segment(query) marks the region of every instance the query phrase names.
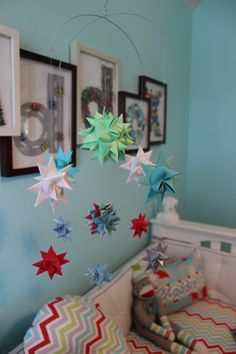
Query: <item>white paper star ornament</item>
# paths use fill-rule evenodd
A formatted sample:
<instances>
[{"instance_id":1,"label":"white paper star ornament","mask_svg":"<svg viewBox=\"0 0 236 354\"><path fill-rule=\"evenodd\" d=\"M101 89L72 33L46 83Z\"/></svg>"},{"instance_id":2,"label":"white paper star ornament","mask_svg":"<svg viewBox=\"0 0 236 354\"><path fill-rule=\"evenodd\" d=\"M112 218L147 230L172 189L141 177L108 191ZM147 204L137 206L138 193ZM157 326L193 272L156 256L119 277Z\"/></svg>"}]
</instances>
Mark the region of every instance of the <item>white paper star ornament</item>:
<instances>
[{"instance_id":1,"label":"white paper star ornament","mask_svg":"<svg viewBox=\"0 0 236 354\"><path fill-rule=\"evenodd\" d=\"M127 183L133 182L134 180L137 184L143 175L144 177L144 171L141 164L146 165L156 166L150 160L152 152L152 150L149 151L145 153L140 145L136 156L132 156L127 154L125 155L126 161L127 162L121 165L120 166L120 167L130 171L127 181Z\"/></svg>"},{"instance_id":2,"label":"white paper star ornament","mask_svg":"<svg viewBox=\"0 0 236 354\"><path fill-rule=\"evenodd\" d=\"M75 180L68 176L71 165L69 165L64 168L60 170L57 170L54 160L53 156L51 156L47 166L42 165L38 164L39 172L40 172L40 176L34 178L39 182L29 188L29 190L33 192L38 193L37 198L35 203L35 207L36 207L47 199L48 199L54 212L59 201L68 202L64 190L67 189L72 190L71 183Z\"/></svg>"}]
</instances>

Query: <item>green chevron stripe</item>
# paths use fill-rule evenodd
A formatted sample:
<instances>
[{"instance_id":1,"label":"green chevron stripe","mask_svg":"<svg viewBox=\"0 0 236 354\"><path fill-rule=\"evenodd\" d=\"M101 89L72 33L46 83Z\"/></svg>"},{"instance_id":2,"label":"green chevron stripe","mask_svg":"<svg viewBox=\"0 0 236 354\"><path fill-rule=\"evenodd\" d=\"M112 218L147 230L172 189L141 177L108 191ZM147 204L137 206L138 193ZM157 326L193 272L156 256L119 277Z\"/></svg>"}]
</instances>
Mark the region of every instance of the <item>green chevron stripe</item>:
<instances>
[{"instance_id":1,"label":"green chevron stripe","mask_svg":"<svg viewBox=\"0 0 236 354\"><path fill-rule=\"evenodd\" d=\"M72 329L77 325L77 322L75 317L73 311L74 310L78 308L78 305L81 305L81 303L75 302L75 303L66 308L65 310L70 320L70 321L67 325L63 327L59 330L58 335L60 338L62 347L61 348L57 353L58 354L64 354L65 352L68 348L66 341L67 332Z\"/></svg>"},{"instance_id":2,"label":"green chevron stripe","mask_svg":"<svg viewBox=\"0 0 236 354\"><path fill-rule=\"evenodd\" d=\"M104 325L103 331L106 332L107 336L107 338L102 345L101 347L101 343L98 349L97 347L97 353L99 354L103 354L105 349L111 349L111 346L113 342L114 344L114 340L110 340L113 338L113 333L112 332L114 328L114 323L110 322L105 326Z\"/></svg>"},{"instance_id":3,"label":"green chevron stripe","mask_svg":"<svg viewBox=\"0 0 236 354\"><path fill-rule=\"evenodd\" d=\"M82 313L80 313L80 317L81 317L84 323L84 327L83 331L81 331L80 335L79 333L76 339L76 350L80 350L78 349L84 347L89 340L90 337L92 340L95 330L96 332L96 321L97 321L99 317L99 313L92 308L91 309Z\"/></svg>"}]
</instances>

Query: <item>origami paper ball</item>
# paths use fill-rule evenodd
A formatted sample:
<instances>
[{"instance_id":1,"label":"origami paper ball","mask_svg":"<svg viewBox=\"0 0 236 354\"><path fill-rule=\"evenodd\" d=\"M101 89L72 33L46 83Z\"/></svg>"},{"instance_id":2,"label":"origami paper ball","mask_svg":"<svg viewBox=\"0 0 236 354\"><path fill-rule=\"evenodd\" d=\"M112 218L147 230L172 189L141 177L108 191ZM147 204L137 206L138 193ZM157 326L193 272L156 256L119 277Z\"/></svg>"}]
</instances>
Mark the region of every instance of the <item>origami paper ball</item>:
<instances>
[{"instance_id":1,"label":"origami paper ball","mask_svg":"<svg viewBox=\"0 0 236 354\"><path fill-rule=\"evenodd\" d=\"M85 221L86 223L90 228L91 234L98 234L102 236L104 236L106 232L107 233L111 236L111 232L116 230L116 227L120 219L117 215L117 213L113 208L112 204L103 205L105 204L98 205L94 203L94 209L89 210L89 214L85 217Z\"/></svg>"},{"instance_id":2,"label":"origami paper ball","mask_svg":"<svg viewBox=\"0 0 236 354\"><path fill-rule=\"evenodd\" d=\"M87 129L81 129L80 134L82 137L83 143L81 148L85 150L90 150L93 154L93 158L98 159L101 165L110 159L118 164L118 161L124 154L127 147L131 144L134 144L129 134L130 128L130 123L123 123L123 116L115 117L112 113L106 114L107 113L101 114L97 112L93 118L86 118L91 127Z\"/></svg>"},{"instance_id":3,"label":"origami paper ball","mask_svg":"<svg viewBox=\"0 0 236 354\"><path fill-rule=\"evenodd\" d=\"M132 221L132 223L131 230L135 230L133 236L134 237L138 236L140 238L142 237L142 233L145 232L146 234L147 230L147 229L150 223L149 222L145 220L146 214L142 214L140 213L138 218L130 220Z\"/></svg>"}]
</instances>

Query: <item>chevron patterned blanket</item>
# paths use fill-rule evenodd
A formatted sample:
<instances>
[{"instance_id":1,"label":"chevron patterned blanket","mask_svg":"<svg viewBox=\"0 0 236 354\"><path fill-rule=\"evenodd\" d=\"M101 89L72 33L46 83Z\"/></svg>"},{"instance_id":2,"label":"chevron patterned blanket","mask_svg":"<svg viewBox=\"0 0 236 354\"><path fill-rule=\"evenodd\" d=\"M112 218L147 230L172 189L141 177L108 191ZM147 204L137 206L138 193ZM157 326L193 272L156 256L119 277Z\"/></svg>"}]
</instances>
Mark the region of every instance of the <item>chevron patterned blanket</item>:
<instances>
[{"instance_id":1,"label":"chevron patterned blanket","mask_svg":"<svg viewBox=\"0 0 236 354\"><path fill-rule=\"evenodd\" d=\"M195 337L201 340L208 348L210 354L236 354L236 342L233 338L231 331L232 329L236 328L236 307L229 306L217 300L207 298L187 306L183 309L170 315L169 316L170 320L177 324L178 326L187 330Z\"/></svg>"},{"instance_id":2,"label":"chevron patterned blanket","mask_svg":"<svg viewBox=\"0 0 236 354\"><path fill-rule=\"evenodd\" d=\"M158 347L146 339L140 336L135 332L131 331L127 337L126 338L127 342L129 346L130 350L131 353L140 354L170 354L167 352L162 350Z\"/></svg>"},{"instance_id":3,"label":"chevron patterned blanket","mask_svg":"<svg viewBox=\"0 0 236 354\"><path fill-rule=\"evenodd\" d=\"M210 354L236 354L236 343L231 334L231 330L236 327L236 308L227 305L217 300L209 298L204 299L187 306L183 309L170 315L170 319L182 328L186 329L194 336L202 341L208 348ZM130 332L126 339L130 352L138 354L168 354L165 352L147 340L141 337L136 332ZM24 349L13 352L24 354ZM56 353L50 351L46 353Z\"/></svg>"},{"instance_id":4,"label":"chevron patterned blanket","mask_svg":"<svg viewBox=\"0 0 236 354\"><path fill-rule=\"evenodd\" d=\"M109 316L105 315L99 304L93 305L84 301L80 296L66 296L57 298L42 307L35 318L32 326L27 332L24 339L24 348L25 354L103 354L107 353L126 354L130 354L125 338L116 324Z\"/></svg>"}]
</instances>

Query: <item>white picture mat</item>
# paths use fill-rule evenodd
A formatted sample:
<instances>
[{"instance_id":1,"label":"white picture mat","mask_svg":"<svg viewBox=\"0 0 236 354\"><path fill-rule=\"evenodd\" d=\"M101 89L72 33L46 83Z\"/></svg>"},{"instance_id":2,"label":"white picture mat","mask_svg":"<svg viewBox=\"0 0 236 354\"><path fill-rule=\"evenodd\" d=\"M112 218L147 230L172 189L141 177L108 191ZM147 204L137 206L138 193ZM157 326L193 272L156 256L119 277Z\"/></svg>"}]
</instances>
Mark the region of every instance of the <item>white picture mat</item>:
<instances>
[{"instance_id":1,"label":"white picture mat","mask_svg":"<svg viewBox=\"0 0 236 354\"><path fill-rule=\"evenodd\" d=\"M84 52L81 52L81 66L82 70L80 71L81 79L81 93L85 87L93 86L102 90L101 75L101 70L102 64L109 68L112 68L113 75L113 91L116 86L116 65L108 61L101 59L100 58ZM113 98L112 102L114 111L112 112L117 115L117 95L113 93ZM90 112L94 115L98 109L97 105L94 101L89 104ZM106 95L106 90L105 93Z\"/></svg>"},{"instance_id":2,"label":"white picture mat","mask_svg":"<svg viewBox=\"0 0 236 354\"><path fill-rule=\"evenodd\" d=\"M13 94L12 89L12 77L11 72L12 68L11 53L11 42L10 38L0 35L0 51L1 55L0 76L0 98L2 105L3 112L4 118L6 125L3 127L12 127L12 122L10 118L13 114L12 105L12 98Z\"/></svg>"},{"instance_id":3,"label":"white picture mat","mask_svg":"<svg viewBox=\"0 0 236 354\"><path fill-rule=\"evenodd\" d=\"M19 119L20 121L19 98L19 36L18 32L11 28L4 26L0 25L0 51L1 55L0 68L0 101L1 99L3 113L5 125L0 125L0 136L8 136L19 135L20 130L20 126Z\"/></svg>"},{"instance_id":4,"label":"white picture mat","mask_svg":"<svg viewBox=\"0 0 236 354\"><path fill-rule=\"evenodd\" d=\"M144 129L143 137L141 143L142 144L133 144L128 147L127 150L132 149L130 150L137 149L138 149L140 145L144 148L148 147L148 118L149 120L148 113L149 106L148 102L139 100L134 98L126 97L126 101L125 105L126 109L126 121L128 121L128 117L127 112L129 107L134 104L137 104L144 114L144 124L145 122ZM130 123L131 123L135 130L136 130L136 122L134 118Z\"/></svg>"},{"instance_id":5,"label":"white picture mat","mask_svg":"<svg viewBox=\"0 0 236 354\"><path fill-rule=\"evenodd\" d=\"M156 137L151 128L152 128L150 123L150 141L153 142L161 142L163 141L164 131L164 123L165 103L164 99L165 91L163 86L160 86L154 83L146 81L145 87L147 93L152 92L158 91L157 90L161 92L161 96L158 107L158 113L160 121L160 124L161 136ZM146 95L147 97L149 96L147 95Z\"/></svg>"},{"instance_id":6,"label":"white picture mat","mask_svg":"<svg viewBox=\"0 0 236 354\"><path fill-rule=\"evenodd\" d=\"M64 150L67 151L71 150L71 138L72 134L71 130L72 108L71 100L72 90L72 75L71 71L62 68L60 69L54 66L50 66L44 63L32 61L29 59L21 58L20 65L20 79L21 101L21 105L28 102L34 102L42 104L43 106L48 107L47 82L48 73L59 75L64 77L64 85L63 124L64 146ZM35 167L39 163L45 165L47 152L43 152L39 155L35 156L25 156L16 146L14 139L12 139L12 145L13 167L15 169L20 168ZM30 131L29 135L33 141L39 137L41 130L40 123L35 119L31 118L27 120L27 127Z\"/></svg>"},{"instance_id":7,"label":"white picture mat","mask_svg":"<svg viewBox=\"0 0 236 354\"><path fill-rule=\"evenodd\" d=\"M85 87L90 86L96 87L101 89L102 86L101 81L101 67L104 63L107 67L111 67L113 70L113 112L116 116L118 113L118 102L119 80L119 68L118 61L114 58L108 55L91 48L85 46L75 42L71 44L71 59L73 64L77 66L77 133L82 127L82 129L86 128L83 122L82 113L81 94L85 88ZM98 104L90 102L89 109L95 113ZM77 144L83 143L79 134L77 134Z\"/></svg>"}]
</instances>

